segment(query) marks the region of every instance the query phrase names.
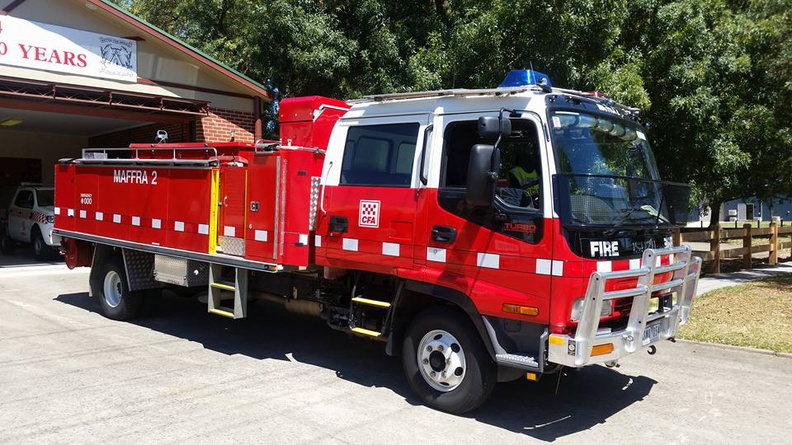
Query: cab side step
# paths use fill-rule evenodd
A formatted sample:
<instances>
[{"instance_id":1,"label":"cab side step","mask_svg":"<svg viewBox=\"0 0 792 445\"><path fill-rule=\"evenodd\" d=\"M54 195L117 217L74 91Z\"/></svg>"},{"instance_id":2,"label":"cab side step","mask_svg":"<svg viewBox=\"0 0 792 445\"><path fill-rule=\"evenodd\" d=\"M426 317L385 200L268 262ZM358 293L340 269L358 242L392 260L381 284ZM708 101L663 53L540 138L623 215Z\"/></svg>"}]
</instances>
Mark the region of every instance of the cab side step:
<instances>
[{"instance_id":1,"label":"cab side step","mask_svg":"<svg viewBox=\"0 0 792 445\"><path fill-rule=\"evenodd\" d=\"M224 266L216 264L211 264L209 269L208 308L208 312L229 318L236 319L245 318L247 314L248 286L248 277L249 273L247 269L237 268L233 268L234 281L224 280L223 277ZM233 292L233 307L222 306L223 300L231 300L230 295L223 295L224 292Z\"/></svg>"},{"instance_id":2,"label":"cab side step","mask_svg":"<svg viewBox=\"0 0 792 445\"><path fill-rule=\"evenodd\" d=\"M387 339L387 333L382 331L385 325L385 321L390 311L392 305L391 302L372 299L359 295L351 298L350 305L350 310L349 329L352 333L377 339L383 340Z\"/></svg>"},{"instance_id":3,"label":"cab side step","mask_svg":"<svg viewBox=\"0 0 792 445\"><path fill-rule=\"evenodd\" d=\"M391 303L389 302L370 299L360 296L352 298L352 302L355 303L367 305L384 308L391 308Z\"/></svg>"},{"instance_id":4,"label":"cab side step","mask_svg":"<svg viewBox=\"0 0 792 445\"><path fill-rule=\"evenodd\" d=\"M378 337L382 335L382 333L380 332L367 329L359 327L353 327L349 330L354 333L368 336L373 337Z\"/></svg>"}]
</instances>

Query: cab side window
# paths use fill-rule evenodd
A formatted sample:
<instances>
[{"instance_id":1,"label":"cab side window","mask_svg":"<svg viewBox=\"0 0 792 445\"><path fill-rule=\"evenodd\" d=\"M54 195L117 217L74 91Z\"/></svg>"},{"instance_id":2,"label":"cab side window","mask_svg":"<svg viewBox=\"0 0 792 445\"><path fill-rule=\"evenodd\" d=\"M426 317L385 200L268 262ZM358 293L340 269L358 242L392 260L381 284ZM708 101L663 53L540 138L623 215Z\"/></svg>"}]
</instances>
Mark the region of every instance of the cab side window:
<instances>
[{"instance_id":1,"label":"cab side window","mask_svg":"<svg viewBox=\"0 0 792 445\"><path fill-rule=\"evenodd\" d=\"M419 128L419 123L399 123L401 124L367 125L350 127L348 131L344 155L342 163L340 185L352 185L409 187L411 183L413 163Z\"/></svg>"},{"instance_id":2,"label":"cab side window","mask_svg":"<svg viewBox=\"0 0 792 445\"><path fill-rule=\"evenodd\" d=\"M496 191L496 197L509 206L524 209L541 209L541 169L536 128L532 123L521 120L513 123L513 130L511 136L500 144L501 164L498 174L498 187Z\"/></svg>"},{"instance_id":3,"label":"cab side window","mask_svg":"<svg viewBox=\"0 0 792 445\"><path fill-rule=\"evenodd\" d=\"M541 210L541 168L537 125L530 119L512 119L512 133L501 140L499 146L501 162L498 171L496 194L492 207L473 207L468 205L466 199L467 174L471 149L475 144L491 144L493 141L483 141L478 134L478 119L449 122L444 130L444 145L438 202L439 206L446 211L470 222L529 244L538 244L543 238L543 216Z\"/></svg>"},{"instance_id":4,"label":"cab side window","mask_svg":"<svg viewBox=\"0 0 792 445\"><path fill-rule=\"evenodd\" d=\"M541 172L538 147L538 135L536 127L532 122L522 119L512 120L512 133L500 142L501 163L498 173L498 187L496 193L497 199L506 205L521 209L537 209L541 207ZM444 170L441 183L444 188L465 188L467 179L467 172L471 148L474 144L484 143L479 137L477 131L477 121L461 121L449 123L445 131Z\"/></svg>"},{"instance_id":5,"label":"cab side window","mask_svg":"<svg viewBox=\"0 0 792 445\"><path fill-rule=\"evenodd\" d=\"M19 192L14 202L14 204L16 207L32 209L34 207L33 196L32 192L28 190L24 190Z\"/></svg>"},{"instance_id":6,"label":"cab side window","mask_svg":"<svg viewBox=\"0 0 792 445\"><path fill-rule=\"evenodd\" d=\"M474 145L482 142L477 132L477 121L472 120L470 121L463 121L453 122L447 125L444 135L445 146L443 156L443 165L444 163L443 175L441 179L441 186L455 188L465 188L467 180L467 173L471 149Z\"/></svg>"}]
</instances>

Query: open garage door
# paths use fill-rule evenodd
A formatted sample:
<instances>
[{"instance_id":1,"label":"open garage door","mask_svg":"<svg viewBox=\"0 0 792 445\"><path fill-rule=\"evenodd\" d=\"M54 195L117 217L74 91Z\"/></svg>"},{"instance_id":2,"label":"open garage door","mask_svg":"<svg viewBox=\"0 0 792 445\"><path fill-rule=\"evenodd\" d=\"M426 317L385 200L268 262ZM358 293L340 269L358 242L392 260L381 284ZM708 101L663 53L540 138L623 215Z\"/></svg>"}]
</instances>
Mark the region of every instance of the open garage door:
<instances>
[{"instance_id":1,"label":"open garage door","mask_svg":"<svg viewBox=\"0 0 792 445\"><path fill-rule=\"evenodd\" d=\"M0 108L0 187L13 186L22 182L52 183L54 166L58 159L79 156L83 148L103 146L125 146L132 142L154 141L154 135L158 129L168 130L173 142L192 141L195 127L194 118L190 116L176 120L164 119L160 122L154 121L151 116L141 116L145 119L133 120L127 113L114 119L112 111L105 111L106 117L93 116L82 114L79 108L59 113L16 108Z\"/></svg>"}]
</instances>

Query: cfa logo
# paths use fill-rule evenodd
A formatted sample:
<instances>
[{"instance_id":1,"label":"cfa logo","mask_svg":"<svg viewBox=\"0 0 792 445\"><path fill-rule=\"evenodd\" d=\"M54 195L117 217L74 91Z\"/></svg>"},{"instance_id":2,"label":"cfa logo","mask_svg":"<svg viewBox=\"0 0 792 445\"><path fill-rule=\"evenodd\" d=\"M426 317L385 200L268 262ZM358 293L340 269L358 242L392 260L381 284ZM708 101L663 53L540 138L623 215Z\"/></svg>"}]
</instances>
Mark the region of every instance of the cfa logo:
<instances>
[{"instance_id":1,"label":"cfa logo","mask_svg":"<svg viewBox=\"0 0 792 445\"><path fill-rule=\"evenodd\" d=\"M359 226L364 227L368 227L379 228L380 201L360 200L359 221Z\"/></svg>"}]
</instances>

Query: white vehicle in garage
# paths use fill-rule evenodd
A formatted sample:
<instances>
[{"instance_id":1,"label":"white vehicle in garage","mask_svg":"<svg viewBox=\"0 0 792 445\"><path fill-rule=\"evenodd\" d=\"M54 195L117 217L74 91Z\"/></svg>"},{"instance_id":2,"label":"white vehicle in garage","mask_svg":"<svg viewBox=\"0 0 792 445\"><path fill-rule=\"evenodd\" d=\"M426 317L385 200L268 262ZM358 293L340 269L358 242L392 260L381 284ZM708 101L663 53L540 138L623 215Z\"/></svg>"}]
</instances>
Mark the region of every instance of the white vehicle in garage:
<instances>
[{"instance_id":1,"label":"white vehicle in garage","mask_svg":"<svg viewBox=\"0 0 792 445\"><path fill-rule=\"evenodd\" d=\"M0 250L5 254L11 254L18 243L32 244L36 258L41 260L53 257L60 247L61 240L59 236L52 233L54 218L54 187L30 184L22 184L17 190L8 207L6 220L2 223L2 232L0 236Z\"/></svg>"}]
</instances>

